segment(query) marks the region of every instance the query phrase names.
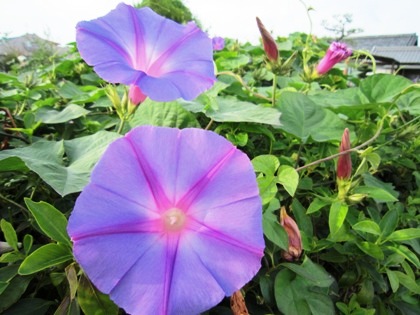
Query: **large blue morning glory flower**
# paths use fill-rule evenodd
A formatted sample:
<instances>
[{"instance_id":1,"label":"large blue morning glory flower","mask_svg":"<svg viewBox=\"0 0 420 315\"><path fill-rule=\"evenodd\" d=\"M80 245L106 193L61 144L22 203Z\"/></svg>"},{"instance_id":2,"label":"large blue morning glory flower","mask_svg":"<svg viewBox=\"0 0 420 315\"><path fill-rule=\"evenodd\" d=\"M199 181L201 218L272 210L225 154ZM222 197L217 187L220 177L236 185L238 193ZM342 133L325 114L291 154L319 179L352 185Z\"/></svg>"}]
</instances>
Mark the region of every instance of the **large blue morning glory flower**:
<instances>
[{"instance_id":1,"label":"large blue morning glory flower","mask_svg":"<svg viewBox=\"0 0 420 315\"><path fill-rule=\"evenodd\" d=\"M110 295L111 299L132 315L194 315L209 309L250 281L260 268L264 249L262 225L262 207L254 170L248 157L224 138L212 132L193 128L185 129L142 126L134 129L110 145L93 171L90 183L83 190L69 219L68 232L74 244L75 258L98 289Z\"/></svg>"}]
</instances>

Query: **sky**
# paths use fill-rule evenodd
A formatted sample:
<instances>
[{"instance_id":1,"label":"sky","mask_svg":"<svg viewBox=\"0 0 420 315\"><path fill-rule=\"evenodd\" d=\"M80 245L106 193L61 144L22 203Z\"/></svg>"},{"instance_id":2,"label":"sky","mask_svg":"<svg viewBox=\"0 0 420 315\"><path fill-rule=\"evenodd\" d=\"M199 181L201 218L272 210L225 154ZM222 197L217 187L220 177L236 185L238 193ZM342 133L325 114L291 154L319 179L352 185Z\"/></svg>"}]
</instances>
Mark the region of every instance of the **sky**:
<instances>
[{"instance_id":1,"label":"sky","mask_svg":"<svg viewBox=\"0 0 420 315\"><path fill-rule=\"evenodd\" d=\"M312 33L317 36L334 36L331 32L326 31L322 24L324 20L331 25L335 22L334 17L349 13L353 18L350 28L359 28L363 30L358 36L416 33L420 36L420 25L419 20L420 0L265 0L182 0L201 22L203 29L208 32L210 36L219 36L237 39L242 43L249 42L257 44L260 36L255 20L256 15L260 18L268 30L275 36L287 36L291 33L296 32ZM90 20L105 15L123 0L0 0L0 36L14 37L29 33L34 33L43 38L48 39L63 45L75 41L75 25L82 20ZM128 5L142 1L125 0Z\"/></svg>"}]
</instances>

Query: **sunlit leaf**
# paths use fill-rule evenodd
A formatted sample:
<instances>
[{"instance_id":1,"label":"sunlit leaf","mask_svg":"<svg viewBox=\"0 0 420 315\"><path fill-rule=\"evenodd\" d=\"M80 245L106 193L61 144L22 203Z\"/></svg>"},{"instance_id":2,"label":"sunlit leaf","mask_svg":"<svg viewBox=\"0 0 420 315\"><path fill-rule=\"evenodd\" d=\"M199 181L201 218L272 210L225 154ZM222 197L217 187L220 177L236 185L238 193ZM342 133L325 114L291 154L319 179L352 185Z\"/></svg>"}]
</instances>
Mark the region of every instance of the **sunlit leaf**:
<instances>
[{"instance_id":1,"label":"sunlit leaf","mask_svg":"<svg viewBox=\"0 0 420 315\"><path fill-rule=\"evenodd\" d=\"M18 271L20 275L29 275L37 272L63 263L72 260L73 256L71 250L67 246L60 244L55 244L51 243L43 246L39 248L30 254L22 263Z\"/></svg>"}]
</instances>

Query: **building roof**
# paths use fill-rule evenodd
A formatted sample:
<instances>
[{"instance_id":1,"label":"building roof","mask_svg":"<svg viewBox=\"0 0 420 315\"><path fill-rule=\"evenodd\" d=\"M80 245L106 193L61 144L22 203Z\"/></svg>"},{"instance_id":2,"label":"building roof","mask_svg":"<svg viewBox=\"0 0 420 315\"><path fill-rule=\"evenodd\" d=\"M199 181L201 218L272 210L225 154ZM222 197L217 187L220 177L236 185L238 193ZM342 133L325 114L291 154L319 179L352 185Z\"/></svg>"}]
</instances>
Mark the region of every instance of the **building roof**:
<instances>
[{"instance_id":1,"label":"building roof","mask_svg":"<svg viewBox=\"0 0 420 315\"><path fill-rule=\"evenodd\" d=\"M381 35L371 36L365 36L349 37L344 40L352 49L357 50L366 50L371 51L375 47L381 47L404 46L418 46L418 37L416 33L411 33L409 34Z\"/></svg>"},{"instance_id":2,"label":"building roof","mask_svg":"<svg viewBox=\"0 0 420 315\"><path fill-rule=\"evenodd\" d=\"M38 50L43 47L53 49L58 49L59 45L51 41L43 39L34 34L27 34L18 37L10 38L5 38L0 40L0 55L6 55L12 53L24 56L30 56L34 52Z\"/></svg>"},{"instance_id":3,"label":"building roof","mask_svg":"<svg viewBox=\"0 0 420 315\"><path fill-rule=\"evenodd\" d=\"M393 46L389 47L374 47L371 51L372 55L376 56L392 58L401 64L420 64L420 47L416 46L406 47L408 46Z\"/></svg>"}]
</instances>

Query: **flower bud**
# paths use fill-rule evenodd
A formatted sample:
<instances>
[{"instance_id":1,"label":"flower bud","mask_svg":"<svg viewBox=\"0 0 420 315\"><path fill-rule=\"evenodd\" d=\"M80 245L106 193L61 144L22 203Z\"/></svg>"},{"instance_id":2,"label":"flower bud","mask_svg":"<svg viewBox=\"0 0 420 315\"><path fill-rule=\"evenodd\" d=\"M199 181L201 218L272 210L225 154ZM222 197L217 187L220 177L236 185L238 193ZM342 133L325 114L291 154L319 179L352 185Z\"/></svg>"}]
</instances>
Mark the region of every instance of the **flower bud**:
<instances>
[{"instance_id":1,"label":"flower bud","mask_svg":"<svg viewBox=\"0 0 420 315\"><path fill-rule=\"evenodd\" d=\"M352 52L344 43L337 42L333 42L329 47L325 55L319 63L316 68L317 73L320 75L324 74L334 67L334 65L346 59L351 56Z\"/></svg>"},{"instance_id":2,"label":"flower bud","mask_svg":"<svg viewBox=\"0 0 420 315\"><path fill-rule=\"evenodd\" d=\"M244 298L240 290L234 292L230 299L230 304L233 315L249 315L245 302Z\"/></svg>"},{"instance_id":3,"label":"flower bud","mask_svg":"<svg viewBox=\"0 0 420 315\"><path fill-rule=\"evenodd\" d=\"M132 105L136 106L145 100L148 97L144 94L143 94L139 87L137 85L131 84L129 90L129 94L128 92L129 99Z\"/></svg>"},{"instance_id":4,"label":"flower bud","mask_svg":"<svg viewBox=\"0 0 420 315\"><path fill-rule=\"evenodd\" d=\"M221 50L223 49L225 45L225 41L224 38L215 36L217 37L213 37L212 40L213 50L216 51Z\"/></svg>"},{"instance_id":5,"label":"flower bud","mask_svg":"<svg viewBox=\"0 0 420 315\"><path fill-rule=\"evenodd\" d=\"M337 168L337 177L341 179L348 179L351 177L352 169L352 165L350 153L345 153L347 154L341 155L338 157ZM342 140L340 146L340 152L343 152L348 150L351 149L349 130L350 129L346 128L343 133Z\"/></svg>"},{"instance_id":6,"label":"flower bud","mask_svg":"<svg viewBox=\"0 0 420 315\"><path fill-rule=\"evenodd\" d=\"M256 19L259 30L261 34L264 48L267 58L272 62L277 62L279 54L278 51L277 45L275 41L271 35L267 30L258 17Z\"/></svg>"},{"instance_id":7,"label":"flower bud","mask_svg":"<svg viewBox=\"0 0 420 315\"><path fill-rule=\"evenodd\" d=\"M283 258L290 261L295 260L299 258L302 252L302 243L300 231L296 223L287 213L285 207L281 207L280 214L280 223L285 230L288 236L289 243L287 252L283 252L282 255Z\"/></svg>"}]
</instances>

